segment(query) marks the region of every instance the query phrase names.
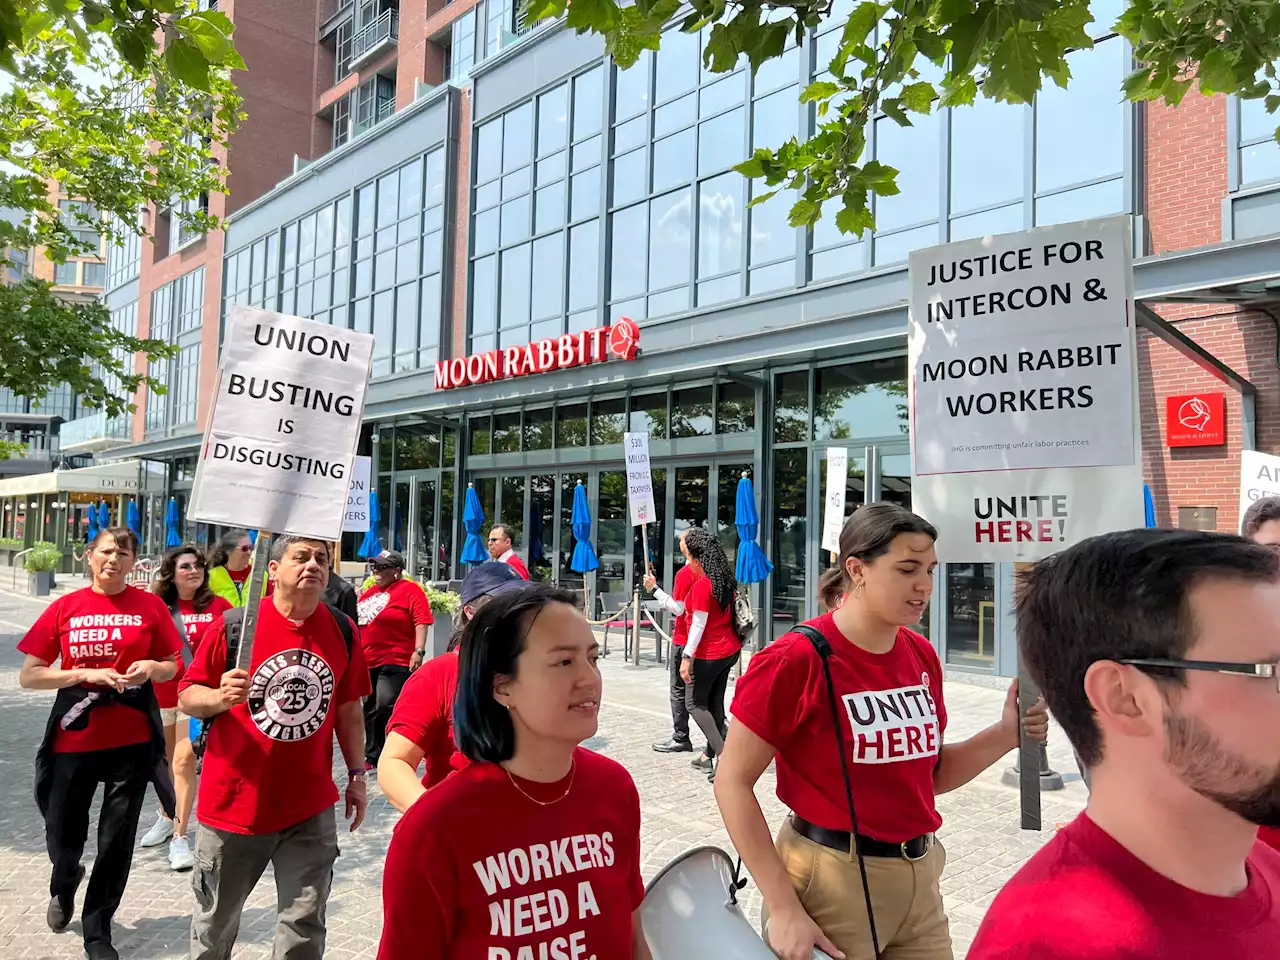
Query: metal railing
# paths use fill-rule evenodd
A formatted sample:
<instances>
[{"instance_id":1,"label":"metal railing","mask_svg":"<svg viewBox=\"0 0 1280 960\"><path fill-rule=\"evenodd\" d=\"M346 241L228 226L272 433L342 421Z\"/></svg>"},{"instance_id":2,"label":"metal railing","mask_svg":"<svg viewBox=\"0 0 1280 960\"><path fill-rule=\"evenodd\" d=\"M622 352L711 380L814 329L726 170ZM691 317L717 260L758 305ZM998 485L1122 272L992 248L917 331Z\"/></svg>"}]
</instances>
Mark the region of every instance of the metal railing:
<instances>
[{"instance_id":1,"label":"metal railing","mask_svg":"<svg viewBox=\"0 0 1280 960\"><path fill-rule=\"evenodd\" d=\"M387 9L376 20L362 28L354 35L352 42L351 68L353 68L372 51L384 44L398 40L398 11L394 9Z\"/></svg>"},{"instance_id":2,"label":"metal railing","mask_svg":"<svg viewBox=\"0 0 1280 960\"><path fill-rule=\"evenodd\" d=\"M35 548L33 547L19 552L11 559L11 591L17 593L18 572L20 568L25 570L20 562L21 558L27 554L32 552Z\"/></svg>"}]
</instances>

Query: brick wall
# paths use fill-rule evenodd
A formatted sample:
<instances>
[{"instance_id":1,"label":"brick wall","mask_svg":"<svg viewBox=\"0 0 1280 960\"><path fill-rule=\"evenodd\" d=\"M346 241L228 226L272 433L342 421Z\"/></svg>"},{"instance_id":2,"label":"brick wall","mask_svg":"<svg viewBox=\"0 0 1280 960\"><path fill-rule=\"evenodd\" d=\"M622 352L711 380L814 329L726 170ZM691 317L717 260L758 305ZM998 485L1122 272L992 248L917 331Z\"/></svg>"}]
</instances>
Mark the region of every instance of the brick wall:
<instances>
[{"instance_id":1,"label":"brick wall","mask_svg":"<svg viewBox=\"0 0 1280 960\"><path fill-rule=\"evenodd\" d=\"M1226 97L1205 97L1193 88L1175 110L1160 102L1147 104L1145 110L1146 145L1146 211L1154 253L1193 248L1222 242L1222 202L1227 192Z\"/></svg>"},{"instance_id":2,"label":"brick wall","mask_svg":"<svg viewBox=\"0 0 1280 960\"><path fill-rule=\"evenodd\" d=\"M456 178L454 183L455 223L454 237L453 292L450 335L444 338L442 356L462 356L466 354L469 251L469 201L471 133L471 88L462 91L459 101L459 125Z\"/></svg>"}]
</instances>

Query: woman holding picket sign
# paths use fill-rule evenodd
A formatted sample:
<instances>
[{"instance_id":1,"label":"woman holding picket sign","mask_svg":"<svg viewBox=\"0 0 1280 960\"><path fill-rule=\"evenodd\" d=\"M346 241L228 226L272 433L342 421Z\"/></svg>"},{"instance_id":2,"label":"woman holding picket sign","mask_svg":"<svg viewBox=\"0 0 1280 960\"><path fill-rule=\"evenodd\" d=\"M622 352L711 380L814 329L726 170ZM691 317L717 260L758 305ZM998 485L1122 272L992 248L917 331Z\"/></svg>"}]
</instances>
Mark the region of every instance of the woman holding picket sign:
<instances>
[{"instance_id":1,"label":"woman holding picket sign","mask_svg":"<svg viewBox=\"0 0 1280 960\"><path fill-rule=\"evenodd\" d=\"M396 828L388 852L383 881L384 925L378 956L382 960L427 956L436 960L514 960L518 957L595 957L599 960L650 960L637 912L644 894L639 865L640 813L638 792L624 767L578 745L596 733L601 690L597 643L572 594L546 583L493 595L463 629L453 722L457 747L471 763L413 802Z\"/></svg>"},{"instance_id":2,"label":"woman holding picket sign","mask_svg":"<svg viewBox=\"0 0 1280 960\"><path fill-rule=\"evenodd\" d=\"M952 946L938 885L946 854L934 835L941 823L935 796L968 783L1018 745L1020 728L1015 683L1008 692L1001 720L964 742L943 745L946 723L941 664L931 643L912 629L926 609L933 587L936 531L929 523L897 504L877 503L857 509L841 531L838 564L824 574L820 587L828 613L801 625L753 657L731 703L734 719L717 771L716 796L730 837L764 896L765 938L782 960L810 960L815 945L837 958L910 957L914 960L952 960ZM753 791L757 780L776 758L778 796L792 811L774 843ZM1042 740L1047 736L1047 710L1040 700L1020 723L1028 735Z\"/></svg>"}]
</instances>

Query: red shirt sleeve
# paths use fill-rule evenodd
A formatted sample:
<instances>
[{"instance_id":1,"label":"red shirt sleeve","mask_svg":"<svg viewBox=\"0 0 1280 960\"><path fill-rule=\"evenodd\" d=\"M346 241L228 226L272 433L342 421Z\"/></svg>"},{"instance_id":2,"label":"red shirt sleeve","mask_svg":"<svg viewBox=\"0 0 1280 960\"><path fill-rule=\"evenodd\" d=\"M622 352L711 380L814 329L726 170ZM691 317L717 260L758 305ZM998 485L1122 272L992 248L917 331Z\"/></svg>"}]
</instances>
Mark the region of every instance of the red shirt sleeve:
<instances>
[{"instance_id":1,"label":"red shirt sleeve","mask_svg":"<svg viewBox=\"0 0 1280 960\"><path fill-rule=\"evenodd\" d=\"M48 606L18 644L18 651L36 657L50 665L61 658L61 632L63 601L61 598Z\"/></svg>"},{"instance_id":2,"label":"red shirt sleeve","mask_svg":"<svg viewBox=\"0 0 1280 960\"><path fill-rule=\"evenodd\" d=\"M632 910L638 909L645 896L645 889L641 871L641 823L640 800L638 792L633 781L628 778L630 787L628 800L629 810L633 815L635 838L632 863L628 885L631 899Z\"/></svg>"},{"instance_id":3,"label":"red shirt sleeve","mask_svg":"<svg viewBox=\"0 0 1280 960\"><path fill-rule=\"evenodd\" d=\"M179 694L190 685L199 685L215 689L220 686L222 676L226 669L227 652L225 624L219 619L212 626L194 653L192 661L186 668L178 686Z\"/></svg>"},{"instance_id":4,"label":"red shirt sleeve","mask_svg":"<svg viewBox=\"0 0 1280 960\"><path fill-rule=\"evenodd\" d=\"M781 640L752 656L747 670L737 682L731 706L732 715L758 736L779 751L785 750L790 744L802 720L806 703L805 691L807 678L807 668L796 649Z\"/></svg>"},{"instance_id":5,"label":"red shirt sleeve","mask_svg":"<svg viewBox=\"0 0 1280 960\"><path fill-rule=\"evenodd\" d=\"M369 674L358 627L352 622L353 637L349 662L337 687L337 704L343 704L358 700L372 692Z\"/></svg>"},{"instance_id":6,"label":"red shirt sleeve","mask_svg":"<svg viewBox=\"0 0 1280 960\"><path fill-rule=\"evenodd\" d=\"M415 626L433 624L433 618L430 608L429 602L423 589L419 588L409 591L409 597L408 606Z\"/></svg>"},{"instance_id":7,"label":"red shirt sleeve","mask_svg":"<svg viewBox=\"0 0 1280 960\"><path fill-rule=\"evenodd\" d=\"M396 702L387 726L387 733L396 732L412 742L426 753L430 753L433 746L448 736L450 703L445 709L443 692L446 686L447 670L453 657L445 656L428 661L409 677Z\"/></svg>"},{"instance_id":8,"label":"red shirt sleeve","mask_svg":"<svg viewBox=\"0 0 1280 960\"><path fill-rule=\"evenodd\" d=\"M149 594L154 609L149 652L149 658L160 661L171 659L180 660L180 652L182 648L182 639L178 633L174 619L168 608L160 598L153 594Z\"/></svg>"},{"instance_id":9,"label":"red shirt sleeve","mask_svg":"<svg viewBox=\"0 0 1280 960\"><path fill-rule=\"evenodd\" d=\"M377 956L378 960L402 960L407 957L447 958L453 933L453 919L456 914L456 882L449 853L443 850L426 817L413 815L415 807L411 807L394 829L383 872L384 923Z\"/></svg>"}]
</instances>

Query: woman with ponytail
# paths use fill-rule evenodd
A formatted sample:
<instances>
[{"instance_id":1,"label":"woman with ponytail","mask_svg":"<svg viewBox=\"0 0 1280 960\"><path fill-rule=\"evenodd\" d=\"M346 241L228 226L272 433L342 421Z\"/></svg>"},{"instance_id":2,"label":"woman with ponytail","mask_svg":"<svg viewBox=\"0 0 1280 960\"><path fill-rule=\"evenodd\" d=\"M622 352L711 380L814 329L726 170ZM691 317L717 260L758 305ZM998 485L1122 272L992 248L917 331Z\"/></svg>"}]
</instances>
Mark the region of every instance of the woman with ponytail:
<instances>
[{"instance_id":1,"label":"woman with ponytail","mask_svg":"<svg viewBox=\"0 0 1280 960\"><path fill-rule=\"evenodd\" d=\"M908 957L918 960L953 960L952 944L939 886L946 855L934 834L941 824L935 796L964 785L1018 746L1020 725L1015 683L1009 690L1001 720L962 743L943 743L947 720L940 661L931 643L912 629L925 611L933 589L936 528L895 503L875 503L856 510L840 533L839 563L822 577L819 594L828 612L790 632L754 656L737 687L732 707L735 720L718 771L715 794L731 839L764 896L765 938L781 960L810 960L815 946L836 958ZM775 759L778 797L792 812L773 841L753 788ZM1042 741L1047 734L1047 711L1041 699L1021 722L1021 730Z\"/></svg>"},{"instance_id":2,"label":"woman with ponytail","mask_svg":"<svg viewBox=\"0 0 1280 960\"><path fill-rule=\"evenodd\" d=\"M705 765L710 780L714 781L716 758L724 751L726 723L724 703L729 675L741 654L741 642L734 630L733 616L737 582L724 550L706 528L696 527L686 531L684 542L689 557L688 564L697 576L685 605L690 618L687 642L683 651L680 670L685 686L687 710L707 738Z\"/></svg>"}]
</instances>

